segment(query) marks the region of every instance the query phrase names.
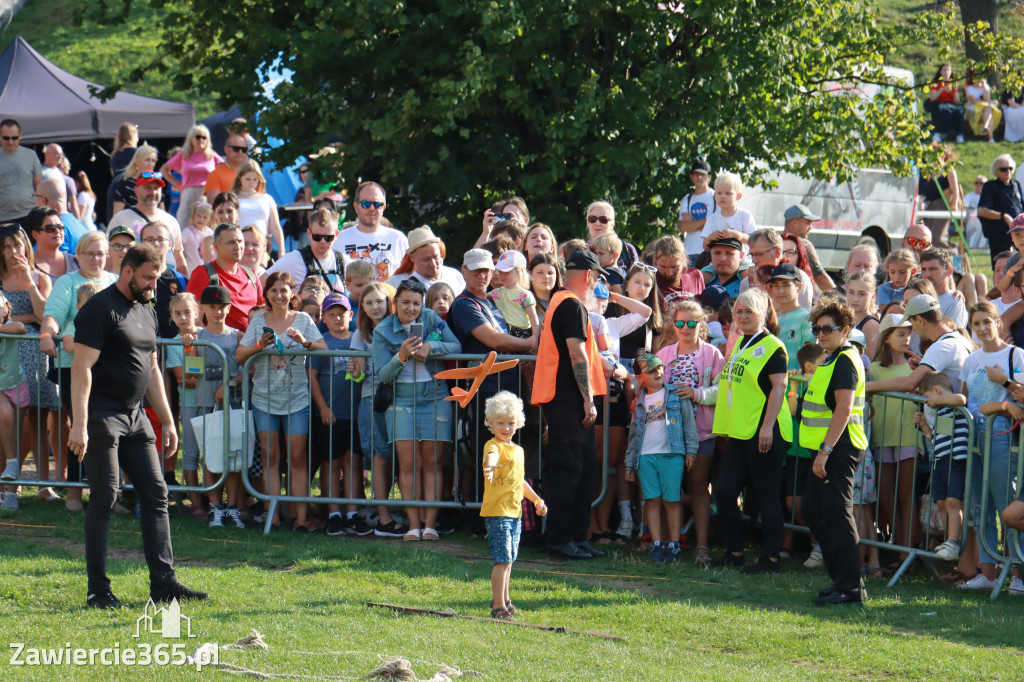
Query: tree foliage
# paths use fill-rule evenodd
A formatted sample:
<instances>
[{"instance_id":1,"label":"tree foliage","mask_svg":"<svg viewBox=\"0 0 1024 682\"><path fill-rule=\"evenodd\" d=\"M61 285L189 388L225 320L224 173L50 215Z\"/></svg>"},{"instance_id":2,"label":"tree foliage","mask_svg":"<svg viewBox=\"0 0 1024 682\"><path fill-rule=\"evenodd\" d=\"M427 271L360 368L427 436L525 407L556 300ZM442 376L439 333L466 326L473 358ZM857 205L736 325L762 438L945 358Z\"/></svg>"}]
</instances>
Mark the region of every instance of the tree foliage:
<instances>
[{"instance_id":1,"label":"tree foliage","mask_svg":"<svg viewBox=\"0 0 1024 682\"><path fill-rule=\"evenodd\" d=\"M287 161L320 147L331 134L344 138L341 172L351 189L358 178L379 180L389 191L391 220L406 228L426 221L462 246L456 234L476 234L483 209L496 197L513 193L526 197L534 217L552 225L561 238L582 230L581 208L596 197L610 200L620 212L619 229L642 242L672 222L676 204L686 189L685 168L696 156L757 182L768 169L784 167L807 176L842 178L858 167L885 167L906 175L917 165L934 167L939 156L925 144L923 114L914 106L920 94L891 79L882 69L886 56L925 39L962 50L963 26L950 14L924 13L914 26L883 25L870 3L847 0L763 0L734 3L706 0L658 3L647 0L365 0L355 4L322 0L152 0L172 12L164 33L165 55L182 66L175 78L180 87L219 93L222 106L240 103L250 116L259 115L259 131L287 140L275 158ZM993 64L1010 69L1009 49L981 41ZM266 89L260 81L275 67L289 70L291 78ZM866 101L856 93L874 83L886 87L873 101Z\"/></svg>"}]
</instances>

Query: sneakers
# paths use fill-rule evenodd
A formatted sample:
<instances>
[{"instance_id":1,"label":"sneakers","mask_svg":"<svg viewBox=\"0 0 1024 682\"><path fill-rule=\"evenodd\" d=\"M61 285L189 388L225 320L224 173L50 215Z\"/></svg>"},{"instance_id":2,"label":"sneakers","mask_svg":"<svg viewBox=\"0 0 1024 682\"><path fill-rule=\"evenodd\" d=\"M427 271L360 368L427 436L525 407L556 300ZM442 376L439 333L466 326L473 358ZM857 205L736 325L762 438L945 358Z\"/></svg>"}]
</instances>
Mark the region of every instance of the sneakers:
<instances>
[{"instance_id":1,"label":"sneakers","mask_svg":"<svg viewBox=\"0 0 1024 682\"><path fill-rule=\"evenodd\" d=\"M339 514L332 514L328 519L326 531L327 535L332 537L340 535L346 534L346 520Z\"/></svg>"},{"instance_id":2,"label":"sneakers","mask_svg":"<svg viewBox=\"0 0 1024 682\"><path fill-rule=\"evenodd\" d=\"M372 534L375 530L374 526L372 526L357 513L355 516L348 520L348 524L345 532L354 535L362 537ZM443 530L439 529L439 531L444 532Z\"/></svg>"},{"instance_id":3,"label":"sneakers","mask_svg":"<svg viewBox=\"0 0 1024 682\"><path fill-rule=\"evenodd\" d=\"M780 572L780 567L778 561L772 561L766 558L761 558L755 563L741 569L741 573L748 575L771 574L776 574Z\"/></svg>"},{"instance_id":4,"label":"sneakers","mask_svg":"<svg viewBox=\"0 0 1024 682\"><path fill-rule=\"evenodd\" d=\"M990 580L983 573L979 573L969 580L957 586L958 589L965 590L992 590L996 588L997 584L995 580Z\"/></svg>"},{"instance_id":5,"label":"sneakers","mask_svg":"<svg viewBox=\"0 0 1024 682\"><path fill-rule=\"evenodd\" d=\"M665 550L664 546L659 543L654 545L647 557L648 561L656 563L664 562Z\"/></svg>"},{"instance_id":6,"label":"sneakers","mask_svg":"<svg viewBox=\"0 0 1024 682\"><path fill-rule=\"evenodd\" d=\"M224 512L224 516L228 520L228 524L236 528L243 529L247 526L242 519L237 505L229 505Z\"/></svg>"},{"instance_id":7,"label":"sneakers","mask_svg":"<svg viewBox=\"0 0 1024 682\"><path fill-rule=\"evenodd\" d=\"M3 494L2 502L0 502L0 508L7 511L17 511L19 508L19 504L18 495L13 492L8 492Z\"/></svg>"},{"instance_id":8,"label":"sneakers","mask_svg":"<svg viewBox=\"0 0 1024 682\"><path fill-rule=\"evenodd\" d=\"M677 544L670 544L670 545L664 559L665 563L677 563L681 561L682 547Z\"/></svg>"},{"instance_id":9,"label":"sneakers","mask_svg":"<svg viewBox=\"0 0 1024 682\"><path fill-rule=\"evenodd\" d=\"M150 596L154 602L169 602L176 598L180 602L186 600L204 600L208 599L208 594L191 589L176 581L160 588L150 587Z\"/></svg>"},{"instance_id":10,"label":"sneakers","mask_svg":"<svg viewBox=\"0 0 1024 682\"><path fill-rule=\"evenodd\" d=\"M126 608L124 604L113 595L111 591L107 590L106 592L95 594L88 594L86 605L88 608L103 609L121 609Z\"/></svg>"},{"instance_id":11,"label":"sneakers","mask_svg":"<svg viewBox=\"0 0 1024 682\"><path fill-rule=\"evenodd\" d=\"M960 545L958 541L952 540L947 540L938 546L935 551L937 557L942 560L947 561L954 561L958 559L960 554Z\"/></svg>"},{"instance_id":12,"label":"sneakers","mask_svg":"<svg viewBox=\"0 0 1024 682\"><path fill-rule=\"evenodd\" d=\"M746 562L744 556L736 556L730 552L726 552L716 559L713 559L708 565L709 568L722 568L726 567L743 568Z\"/></svg>"},{"instance_id":13,"label":"sneakers","mask_svg":"<svg viewBox=\"0 0 1024 682\"><path fill-rule=\"evenodd\" d=\"M1019 577L1015 576L1012 579L1007 591L1011 596L1024 596L1024 582Z\"/></svg>"},{"instance_id":14,"label":"sneakers","mask_svg":"<svg viewBox=\"0 0 1024 682\"><path fill-rule=\"evenodd\" d=\"M262 502L258 501L249 507L249 512L250 518L255 524L263 525L265 521L265 509Z\"/></svg>"},{"instance_id":15,"label":"sneakers","mask_svg":"<svg viewBox=\"0 0 1024 682\"><path fill-rule=\"evenodd\" d=\"M803 565L807 568L818 568L823 566L823 558L820 545L815 545L812 550L807 560L804 561Z\"/></svg>"},{"instance_id":16,"label":"sneakers","mask_svg":"<svg viewBox=\"0 0 1024 682\"><path fill-rule=\"evenodd\" d=\"M632 519L624 517L620 521L618 527L614 534L628 540L631 538L633 525Z\"/></svg>"},{"instance_id":17,"label":"sneakers","mask_svg":"<svg viewBox=\"0 0 1024 682\"><path fill-rule=\"evenodd\" d=\"M378 523L374 531L374 535L380 537L403 538L409 531L409 527L406 525L399 525L398 522L393 519L390 523L384 524Z\"/></svg>"},{"instance_id":18,"label":"sneakers","mask_svg":"<svg viewBox=\"0 0 1024 682\"><path fill-rule=\"evenodd\" d=\"M224 527L223 521L226 511L226 507L223 505L216 505L211 508L211 519L209 523L209 527L214 528L220 528Z\"/></svg>"}]
</instances>

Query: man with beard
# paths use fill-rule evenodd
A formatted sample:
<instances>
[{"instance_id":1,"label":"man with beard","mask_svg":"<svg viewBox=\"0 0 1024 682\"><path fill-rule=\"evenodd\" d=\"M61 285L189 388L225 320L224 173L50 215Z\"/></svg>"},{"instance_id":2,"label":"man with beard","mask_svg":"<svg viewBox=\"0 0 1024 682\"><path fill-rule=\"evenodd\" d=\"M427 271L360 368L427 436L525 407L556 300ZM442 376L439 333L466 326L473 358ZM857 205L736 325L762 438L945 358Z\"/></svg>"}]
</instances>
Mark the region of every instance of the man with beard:
<instances>
[{"instance_id":1,"label":"man with beard","mask_svg":"<svg viewBox=\"0 0 1024 682\"><path fill-rule=\"evenodd\" d=\"M147 223L158 222L166 226L172 241L171 250L175 268L184 268L186 262L184 257L180 225L175 217L161 209L162 191L166 184L160 172L147 171L140 174L134 189L137 199L136 205L125 209L115 214L111 219L107 230L109 235L114 228L120 225L125 225L131 228L135 234L141 238L141 230Z\"/></svg>"},{"instance_id":2,"label":"man with beard","mask_svg":"<svg viewBox=\"0 0 1024 682\"><path fill-rule=\"evenodd\" d=\"M123 259L118 281L86 302L76 316L76 349L72 370L72 426L69 436L69 448L85 465L92 493L85 521L85 547L88 582L87 607L107 609L125 606L112 594L106 568L110 516L119 486L119 467L130 477L140 501L142 537L150 576L150 597L155 601L206 599L207 595L180 585L175 576L168 515L167 492L153 432L140 404L144 395L151 402L162 424L164 452L177 452L177 432L166 396L156 353L157 321L151 302L164 264L160 253L146 244L131 248Z\"/></svg>"},{"instance_id":3,"label":"man with beard","mask_svg":"<svg viewBox=\"0 0 1024 682\"><path fill-rule=\"evenodd\" d=\"M682 241L677 237L669 235L659 239L649 248L653 254L656 271L656 282L659 290L663 315L667 313L673 303L684 300L692 300L702 292L705 286L705 277L701 271L688 265L689 261L686 255Z\"/></svg>"},{"instance_id":4,"label":"man with beard","mask_svg":"<svg viewBox=\"0 0 1024 682\"><path fill-rule=\"evenodd\" d=\"M742 279L740 271L742 252L743 247L740 241L732 238L725 238L709 242L709 250L711 257L711 264L702 269L706 286L718 285L725 289L731 298L739 295L739 290Z\"/></svg>"},{"instance_id":5,"label":"man with beard","mask_svg":"<svg viewBox=\"0 0 1024 682\"><path fill-rule=\"evenodd\" d=\"M378 281L385 282L391 277L402 261L408 247L408 239L404 233L385 224L384 213L387 205L384 189L377 183L369 181L361 183L355 190L353 204L358 219L356 224L341 231L337 240L341 245L334 247L346 254L350 260L366 260L375 266Z\"/></svg>"}]
</instances>

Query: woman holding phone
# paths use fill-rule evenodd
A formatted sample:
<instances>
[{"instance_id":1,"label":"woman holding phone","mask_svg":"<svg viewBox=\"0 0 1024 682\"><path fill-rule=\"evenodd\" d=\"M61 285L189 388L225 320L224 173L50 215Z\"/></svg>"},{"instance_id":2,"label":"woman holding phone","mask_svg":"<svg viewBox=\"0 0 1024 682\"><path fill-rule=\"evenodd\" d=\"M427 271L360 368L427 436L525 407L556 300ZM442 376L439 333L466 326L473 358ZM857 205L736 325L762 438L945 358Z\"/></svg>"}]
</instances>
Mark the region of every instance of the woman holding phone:
<instances>
[{"instance_id":1,"label":"woman holding phone","mask_svg":"<svg viewBox=\"0 0 1024 682\"><path fill-rule=\"evenodd\" d=\"M372 361L380 384L393 383L393 398L385 414L389 440L393 443L399 459L399 488L403 499L435 501L439 498L440 467L444 444L452 441L454 415L451 403L444 400L449 394L446 382L433 377L445 368L438 356L462 352L461 345L449 327L430 309L423 305L426 289L419 280L410 277L398 285L394 301L395 313L386 317L373 330ZM403 537L404 541L438 540L436 507L409 506L407 510L410 528Z\"/></svg>"}]
</instances>

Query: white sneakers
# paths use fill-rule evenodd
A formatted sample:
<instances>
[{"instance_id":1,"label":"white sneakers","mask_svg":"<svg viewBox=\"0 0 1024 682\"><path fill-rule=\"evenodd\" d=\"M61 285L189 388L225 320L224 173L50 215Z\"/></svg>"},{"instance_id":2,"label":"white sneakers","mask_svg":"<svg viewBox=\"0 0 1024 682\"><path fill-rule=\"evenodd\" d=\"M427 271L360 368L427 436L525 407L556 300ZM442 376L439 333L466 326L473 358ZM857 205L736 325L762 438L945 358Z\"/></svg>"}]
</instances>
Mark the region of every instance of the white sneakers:
<instances>
[{"instance_id":1,"label":"white sneakers","mask_svg":"<svg viewBox=\"0 0 1024 682\"><path fill-rule=\"evenodd\" d=\"M938 546L935 551L938 558L945 561L953 561L958 559L960 554L960 545L958 541L952 540L947 540Z\"/></svg>"},{"instance_id":2,"label":"white sneakers","mask_svg":"<svg viewBox=\"0 0 1024 682\"><path fill-rule=\"evenodd\" d=\"M19 509L18 496L14 493L10 493L0 492L0 509L7 511L16 511Z\"/></svg>"},{"instance_id":3,"label":"white sneakers","mask_svg":"<svg viewBox=\"0 0 1024 682\"><path fill-rule=\"evenodd\" d=\"M966 582L958 586L958 589L967 590L993 590L997 584L995 580L990 580L983 573L979 573Z\"/></svg>"},{"instance_id":4,"label":"white sneakers","mask_svg":"<svg viewBox=\"0 0 1024 682\"><path fill-rule=\"evenodd\" d=\"M623 538L628 539L632 536L633 523L631 518L623 517L620 522L615 532L615 534Z\"/></svg>"},{"instance_id":5,"label":"white sneakers","mask_svg":"<svg viewBox=\"0 0 1024 682\"><path fill-rule=\"evenodd\" d=\"M811 568L818 568L823 566L823 558L820 545L815 545L807 560L803 563L804 567Z\"/></svg>"},{"instance_id":6,"label":"white sneakers","mask_svg":"<svg viewBox=\"0 0 1024 682\"><path fill-rule=\"evenodd\" d=\"M1024 582L1018 577L1014 576L1012 579L1007 591L1012 596L1024 596Z\"/></svg>"}]
</instances>

